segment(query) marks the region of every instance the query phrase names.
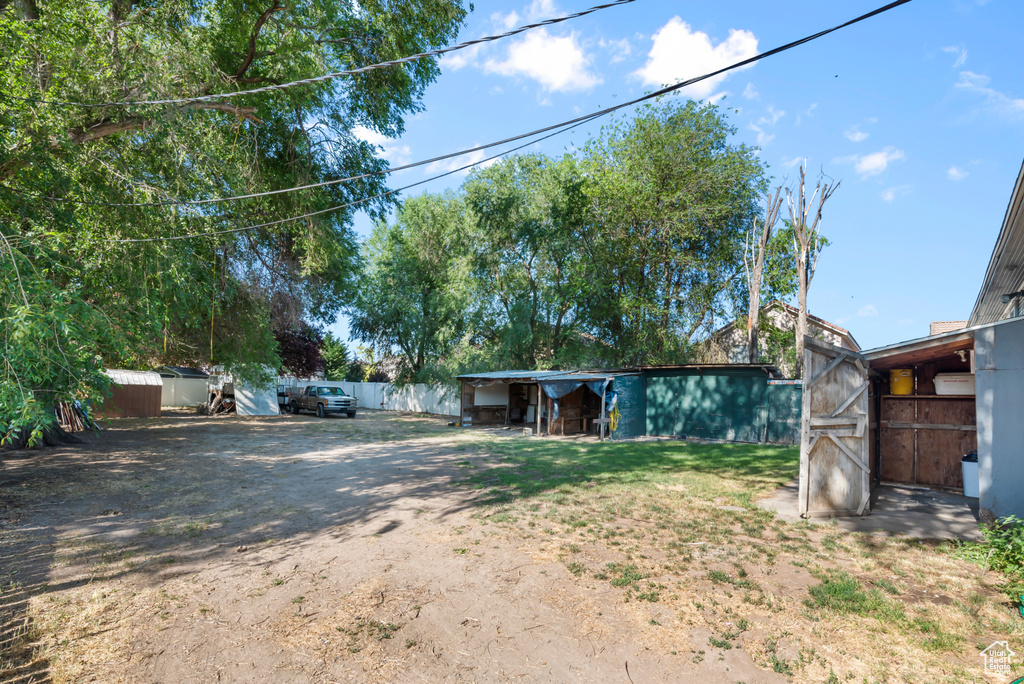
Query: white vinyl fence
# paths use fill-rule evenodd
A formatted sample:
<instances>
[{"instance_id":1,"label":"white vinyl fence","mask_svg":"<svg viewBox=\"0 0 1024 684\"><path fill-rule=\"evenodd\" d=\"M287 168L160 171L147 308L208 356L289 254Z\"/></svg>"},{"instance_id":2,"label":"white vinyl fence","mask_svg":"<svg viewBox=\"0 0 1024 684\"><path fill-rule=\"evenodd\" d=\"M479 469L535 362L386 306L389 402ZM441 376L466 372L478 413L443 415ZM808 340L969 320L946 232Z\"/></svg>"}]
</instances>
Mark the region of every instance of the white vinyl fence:
<instances>
[{"instance_id":1,"label":"white vinyl fence","mask_svg":"<svg viewBox=\"0 0 1024 684\"><path fill-rule=\"evenodd\" d=\"M207 379L191 378L164 378L161 393L161 407L193 407L208 401Z\"/></svg>"},{"instance_id":2,"label":"white vinyl fence","mask_svg":"<svg viewBox=\"0 0 1024 684\"><path fill-rule=\"evenodd\" d=\"M338 386L348 394L357 398L359 409L368 409L416 412L453 416L457 416L460 410L457 392L446 393L436 390L425 384L408 385L400 390L388 383L353 382L341 381L316 381L296 380L292 378L283 378L279 381L284 385L304 387L314 382L318 385Z\"/></svg>"},{"instance_id":3,"label":"white vinyl fence","mask_svg":"<svg viewBox=\"0 0 1024 684\"><path fill-rule=\"evenodd\" d=\"M459 412L459 403L456 396L435 390L424 384L409 385L399 389L387 383L361 383L343 382L338 384L348 393L356 397L360 408L416 412L456 416Z\"/></svg>"}]
</instances>

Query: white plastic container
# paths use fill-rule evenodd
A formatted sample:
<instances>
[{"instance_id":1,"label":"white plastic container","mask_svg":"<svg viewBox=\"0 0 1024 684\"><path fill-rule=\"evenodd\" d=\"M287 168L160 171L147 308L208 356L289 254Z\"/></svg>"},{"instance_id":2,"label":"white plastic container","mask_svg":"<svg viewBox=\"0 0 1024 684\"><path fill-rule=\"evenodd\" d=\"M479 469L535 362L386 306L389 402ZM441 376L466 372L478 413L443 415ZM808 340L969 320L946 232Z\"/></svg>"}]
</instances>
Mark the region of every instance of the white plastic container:
<instances>
[{"instance_id":1,"label":"white plastic container","mask_svg":"<svg viewBox=\"0 0 1024 684\"><path fill-rule=\"evenodd\" d=\"M968 373L938 373L934 378L935 389L937 395L975 395L976 391L975 386L975 375Z\"/></svg>"},{"instance_id":2,"label":"white plastic container","mask_svg":"<svg viewBox=\"0 0 1024 684\"><path fill-rule=\"evenodd\" d=\"M979 496L979 472L978 468L979 464L976 462L962 462L964 490L963 492L964 496L978 498Z\"/></svg>"}]
</instances>

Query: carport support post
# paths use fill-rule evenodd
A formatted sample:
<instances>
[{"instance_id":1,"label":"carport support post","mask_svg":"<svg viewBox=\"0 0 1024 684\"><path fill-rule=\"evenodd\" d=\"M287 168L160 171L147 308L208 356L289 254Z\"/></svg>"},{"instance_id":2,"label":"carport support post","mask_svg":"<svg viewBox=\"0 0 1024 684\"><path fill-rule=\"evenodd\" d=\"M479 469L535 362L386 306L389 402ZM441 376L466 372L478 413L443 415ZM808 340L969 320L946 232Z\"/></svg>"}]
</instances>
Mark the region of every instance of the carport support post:
<instances>
[{"instance_id":1,"label":"carport support post","mask_svg":"<svg viewBox=\"0 0 1024 684\"><path fill-rule=\"evenodd\" d=\"M465 386L466 380L461 380L459 391L460 394L458 423L460 427L465 428L464 420L465 414L465 407L464 403L465 395Z\"/></svg>"},{"instance_id":2,"label":"carport support post","mask_svg":"<svg viewBox=\"0 0 1024 684\"><path fill-rule=\"evenodd\" d=\"M541 412L543 401L543 389L539 382L537 383L538 390L538 398L536 416L536 436L541 436Z\"/></svg>"},{"instance_id":3,"label":"carport support post","mask_svg":"<svg viewBox=\"0 0 1024 684\"><path fill-rule=\"evenodd\" d=\"M600 441L604 442L605 434L605 425L604 421L605 417L605 412L606 402L605 404L607 389L607 384L606 382L602 389L601 402L601 410L600 415L601 421L599 424L599 431Z\"/></svg>"}]
</instances>

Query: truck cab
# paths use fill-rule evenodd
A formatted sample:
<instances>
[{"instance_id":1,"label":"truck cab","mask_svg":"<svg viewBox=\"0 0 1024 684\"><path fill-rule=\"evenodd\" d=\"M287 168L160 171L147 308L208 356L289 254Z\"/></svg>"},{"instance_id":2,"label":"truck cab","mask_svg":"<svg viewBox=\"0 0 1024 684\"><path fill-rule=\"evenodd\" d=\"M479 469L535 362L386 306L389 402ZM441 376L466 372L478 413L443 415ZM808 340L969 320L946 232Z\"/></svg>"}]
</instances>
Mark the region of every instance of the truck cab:
<instances>
[{"instance_id":1,"label":"truck cab","mask_svg":"<svg viewBox=\"0 0 1024 684\"><path fill-rule=\"evenodd\" d=\"M355 417L357 410L357 402L356 398L346 394L340 387L328 385L313 384L300 388L290 388L289 392L288 411L294 414L303 411L315 412L317 416L322 418L331 413L345 413L351 418Z\"/></svg>"}]
</instances>

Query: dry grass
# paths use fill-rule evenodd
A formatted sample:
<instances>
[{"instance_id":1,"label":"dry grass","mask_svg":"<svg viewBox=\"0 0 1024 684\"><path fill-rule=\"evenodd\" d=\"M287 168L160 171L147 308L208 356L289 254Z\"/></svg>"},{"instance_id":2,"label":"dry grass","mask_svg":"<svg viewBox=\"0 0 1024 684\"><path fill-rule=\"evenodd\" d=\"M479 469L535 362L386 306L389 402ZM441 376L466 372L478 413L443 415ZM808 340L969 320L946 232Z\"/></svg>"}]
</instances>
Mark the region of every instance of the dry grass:
<instances>
[{"instance_id":1,"label":"dry grass","mask_svg":"<svg viewBox=\"0 0 1024 684\"><path fill-rule=\"evenodd\" d=\"M480 526L496 526L513 536L538 560L560 559L565 566L565 582L603 592L611 588L633 609L633 628L645 644L666 654L686 649L694 659L740 646L748 651L759 666L802 682L980 681L983 663L979 652L995 640L1007 639L1014 650L1024 649L1024 624L998 592L999 576L953 556L950 545L843 531L833 526L778 521L752 503L756 495L769 491L774 476L787 474L770 460L751 470L742 445L708 448L679 442L634 445L625 458L616 445L535 445L500 441L484 447L506 467L496 473L486 457L466 483L486 490L490 505L476 516ZM657 453L636 453L636 449L656 449ZM707 636L704 642L694 642L693 635Z\"/></svg>"}]
</instances>

